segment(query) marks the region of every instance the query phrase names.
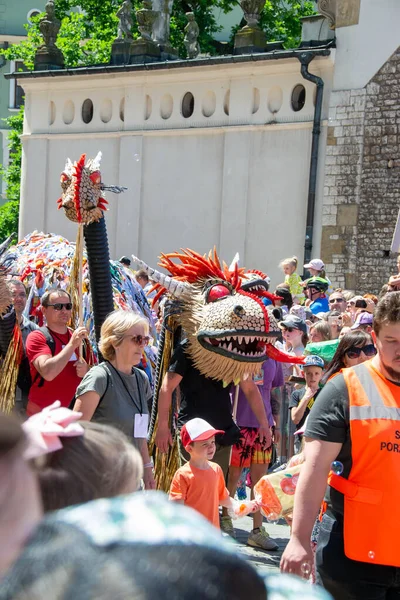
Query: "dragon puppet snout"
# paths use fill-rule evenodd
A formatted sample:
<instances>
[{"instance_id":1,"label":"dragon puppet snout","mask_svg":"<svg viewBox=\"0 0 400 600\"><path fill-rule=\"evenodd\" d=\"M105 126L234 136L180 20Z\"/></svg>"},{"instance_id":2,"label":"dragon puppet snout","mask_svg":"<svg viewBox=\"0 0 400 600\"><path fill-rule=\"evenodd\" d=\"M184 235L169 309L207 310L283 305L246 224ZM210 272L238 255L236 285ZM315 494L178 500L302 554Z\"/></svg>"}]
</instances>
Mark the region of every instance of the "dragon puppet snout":
<instances>
[{"instance_id":1,"label":"dragon puppet snout","mask_svg":"<svg viewBox=\"0 0 400 600\"><path fill-rule=\"evenodd\" d=\"M250 335L240 335L236 332L229 333L220 337L214 336L198 335L198 342L207 350L239 361L254 362L263 362L266 358L266 347L267 341L265 337Z\"/></svg>"},{"instance_id":2,"label":"dragon puppet snout","mask_svg":"<svg viewBox=\"0 0 400 600\"><path fill-rule=\"evenodd\" d=\"M202 318L196 336L198 342L206 350L237 361L256 362L263 362L266 357L266 345L268 341L269 329L269 318L268 313L261 301L250 296L234 293L234 294L204 306Z\"/></svg>"}]
</instances>

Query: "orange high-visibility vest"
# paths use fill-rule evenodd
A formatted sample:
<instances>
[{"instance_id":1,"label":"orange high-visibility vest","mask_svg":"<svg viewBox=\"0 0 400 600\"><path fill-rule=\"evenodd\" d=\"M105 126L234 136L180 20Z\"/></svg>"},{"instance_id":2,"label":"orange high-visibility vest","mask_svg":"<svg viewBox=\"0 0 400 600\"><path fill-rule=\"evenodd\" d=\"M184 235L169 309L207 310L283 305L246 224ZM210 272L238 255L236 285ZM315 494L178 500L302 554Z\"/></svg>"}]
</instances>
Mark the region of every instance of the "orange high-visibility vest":
<instances>
[{"instance_id":1,"label":"orange high-visibility vest","mask_svg":"<svg viewBox=\"0 0 400 600\"><path fill-rule=\"evenodd\" d=\"M347 557L361 562L400 567L400 388L387 380L373 367L370 361L342 371L349 395L350 432L352 452L352 467L348 478L330 473L328 480L329 485L344 494L344 550Z\"/></svg>"}]
</instances>

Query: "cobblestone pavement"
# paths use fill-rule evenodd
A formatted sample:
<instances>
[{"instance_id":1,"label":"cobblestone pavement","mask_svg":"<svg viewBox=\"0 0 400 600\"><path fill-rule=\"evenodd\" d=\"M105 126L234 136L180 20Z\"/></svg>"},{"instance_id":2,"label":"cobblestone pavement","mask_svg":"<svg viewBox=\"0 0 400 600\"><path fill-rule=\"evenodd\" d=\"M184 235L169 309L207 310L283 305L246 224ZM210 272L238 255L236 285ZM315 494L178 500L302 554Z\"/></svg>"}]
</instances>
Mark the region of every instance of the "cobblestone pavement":
<instances>
[{"instance_id":1,"label":"cobblestone pavement","mask_svg":"<svg viewBox=\"0 0 400 600\"><path fill-rule=\"evenodd\" d=\"M279 571L279 564L281 556L289 540L289 527L283 519L276 524L263 523L270 535L276 542L279 546L279 549L275 551L267 551L251 547L246 545L248 535L252 528L252 517L246 517L234 522L236 537L236 543L238 551L242 556L248 560L260 571L266 573Z\"/></svg>"}]
</instances>

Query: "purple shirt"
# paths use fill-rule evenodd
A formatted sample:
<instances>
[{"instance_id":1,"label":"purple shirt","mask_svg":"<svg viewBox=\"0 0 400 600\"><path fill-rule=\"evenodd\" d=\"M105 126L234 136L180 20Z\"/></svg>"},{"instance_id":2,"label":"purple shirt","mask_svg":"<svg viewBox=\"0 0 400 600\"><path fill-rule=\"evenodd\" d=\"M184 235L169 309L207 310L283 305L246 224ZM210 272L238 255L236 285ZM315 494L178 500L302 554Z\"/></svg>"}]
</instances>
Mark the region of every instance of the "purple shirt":
<instances>
[{"instance_id":1,"label":"purple shirt","mask_svg":"<svg viewBox=\"0 0 400 600\"><path fill-rule=\"evenodd\" d=\"M281 364L272 359L267 359L262 366L263 382L258 387L262 397L270 426L274 425L274 420L272 414L270 398L271 390L276 387L280 387L284 385L284 378ZM248 402L244 393L240 389L239 393L237 411L237 425L240 427L249 427L258 428L259 424ZM234 399L234 390L232 396Z\"/></svg>"}]
</instances>

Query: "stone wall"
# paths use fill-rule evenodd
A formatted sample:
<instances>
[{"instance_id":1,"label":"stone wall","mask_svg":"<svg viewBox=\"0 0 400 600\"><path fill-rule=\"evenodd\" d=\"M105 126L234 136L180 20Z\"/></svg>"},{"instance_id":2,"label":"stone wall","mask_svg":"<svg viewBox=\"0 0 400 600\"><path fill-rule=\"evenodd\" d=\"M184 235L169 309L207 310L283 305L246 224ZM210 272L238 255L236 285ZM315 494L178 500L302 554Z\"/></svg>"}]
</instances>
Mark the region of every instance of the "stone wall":
<instances>
[{"instance_id":1,"label":"stone wall","mask_svg":"<svg viewBox=\"0 0 400 600\"><path fill-rule=\"evenodd\" d=\"M396 272L395 259L389 257L389 252L400 204L400 163L399 159L400 139L400 49L398 49L367 86L365 115L363 160L360 190L360 205L358 225L357 256L357 287L362 291L370 289L378 291L391 273ZM388 168L389 161L394 161L394 168Z\"/></svg>"},{"instance_id":2,"label":"stone wall","mask_svg":"<svg viewBox=\"0 0 400 600\"><path fill-rule=\"evenodd\" d=\"M322 257L326 264L328 276L335 285L360 292L378 292L395 268L395 260L388 255L400 203L400 161L396 163L399 150L399 137L400 115L396 116L400 103L400 48L364 89L332 92L330 105L324 191L322 242ZM388 162L391 158L396 166L392 169L388 168Z\"/></svg>"},{"instance_id":3,"label":"stone wall","mask_svg":"<svg viewBox=\"0 0 400 600\"><path fill-rule=\"evenodd\" d=\"M365 90L332 92L330 104L324 188L324 198L322 224L322 239L321 244L322 258L326 265L327 274L335 286L350 289L356 288L356 262L361 169L364 132Z\"/></svg>"}]
</instances>

